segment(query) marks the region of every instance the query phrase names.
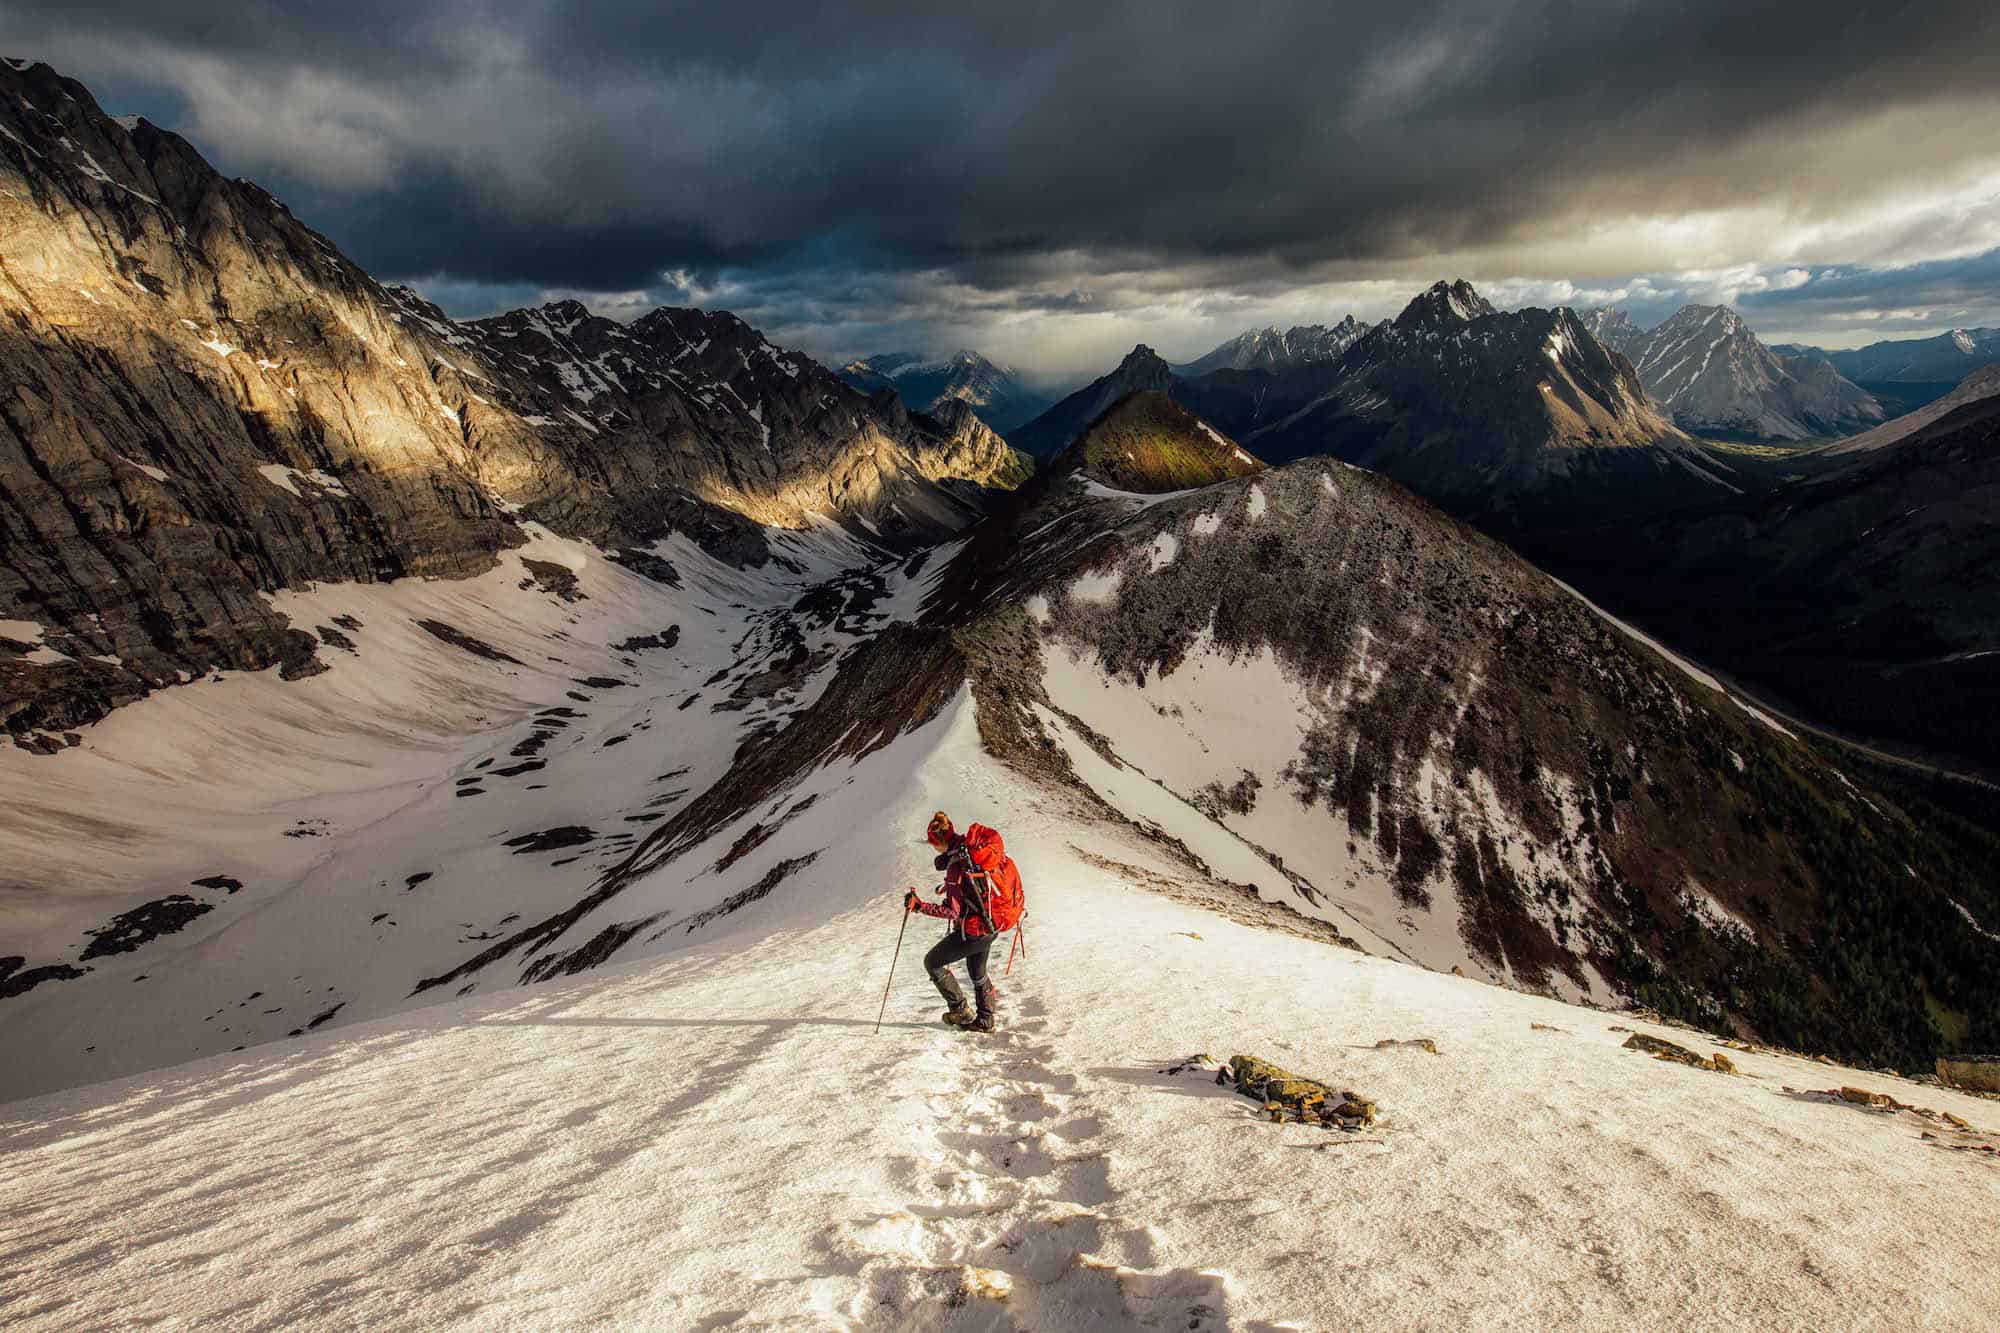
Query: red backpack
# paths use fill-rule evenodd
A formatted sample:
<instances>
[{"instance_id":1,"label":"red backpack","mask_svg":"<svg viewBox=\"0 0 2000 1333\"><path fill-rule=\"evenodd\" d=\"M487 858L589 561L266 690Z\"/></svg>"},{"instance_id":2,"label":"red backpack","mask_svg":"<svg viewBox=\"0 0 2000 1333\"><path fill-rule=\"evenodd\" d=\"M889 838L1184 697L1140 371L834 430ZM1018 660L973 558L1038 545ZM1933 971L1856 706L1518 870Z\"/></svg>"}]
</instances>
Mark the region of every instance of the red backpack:
<instances>
[{"instance_id":1,"label":"red backpack","mask_svg":"<svg viewBox=\"0 0 2000 1333\"><path fill-rule=\"evenodd\" d=\"M964 839L966 850L974 865L984 877L987 886L987 908L996 934L1014 928L1025 912L1025 893L1018 870L1011 858L1006 855L1002 837L995 829L974 823L967 829Z\"/></svg>"}]
</instances>

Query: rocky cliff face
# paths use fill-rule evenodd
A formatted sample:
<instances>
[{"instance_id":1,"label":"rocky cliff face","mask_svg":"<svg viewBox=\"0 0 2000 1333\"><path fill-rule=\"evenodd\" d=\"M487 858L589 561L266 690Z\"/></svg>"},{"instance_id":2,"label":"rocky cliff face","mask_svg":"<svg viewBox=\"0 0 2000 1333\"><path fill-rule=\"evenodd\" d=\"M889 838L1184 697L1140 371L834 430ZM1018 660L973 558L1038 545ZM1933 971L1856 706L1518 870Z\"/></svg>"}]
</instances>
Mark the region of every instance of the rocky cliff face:
<instances>
[{"instance_id":1,"label":"rocky cliff face","mask_svg":"<svg viewBox=\"0 0 2000 1333\"><path fill-rule=\"evenodd\" d=\"M1639 330L1620 310L1591 311L1584 321L1602 341L1629 357L1647 391L1670 411L1676 423L1691 431L1761 439L1800 439L1848 433L1884 419L1884 409L1865 390L1843 378L1829 361L1811 356L1785 357L1772 352L1726 307L1689 305L1652 331Z\"/></svg>"},{"instance_id":2,"label":"rocky cliff face","mask_svg":"<svg viewBox=\"0 0 2000 1333\"><path fill-rule=\"evenodd\" d=\"M799 525L820 514L894 533L937 534L977 516L976 488L1019 474L1020 462L976 422L915 417L862 396L803 358L777 350L731 317L673 310L628 333L570 306L460 326L409 292L386 290L259 187L218 175L186 141L141 119L128 126L105 115L82 86L39 64L0 64L0 483L0 615L43 654L28 680L0 692L0 714L16 737L73 727L140 693L223 666L314 671L314 639L270 611L262 593L311 581L470 575L522 540L520 517L608 544L642 545L679 528L754 562L765 557L757 522Z\"/></svg>"}]
</instances>

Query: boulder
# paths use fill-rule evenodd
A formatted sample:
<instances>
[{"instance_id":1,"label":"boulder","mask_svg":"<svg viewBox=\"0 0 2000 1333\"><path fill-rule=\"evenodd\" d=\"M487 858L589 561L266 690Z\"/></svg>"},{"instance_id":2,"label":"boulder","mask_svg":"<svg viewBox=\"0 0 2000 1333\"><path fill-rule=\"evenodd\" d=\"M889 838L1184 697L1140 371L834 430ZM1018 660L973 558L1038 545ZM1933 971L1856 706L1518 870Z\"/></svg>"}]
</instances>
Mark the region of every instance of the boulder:
<instances>
[{"instance_id":1,"label":"boulder","mask_svg":"<svg viewBox=\"0 0 2000 1333\"><path fill-rule=\"evenodd\" d=\"M1239 1054L1232 1057L1219 1079L1232 1078L1237 1091L1262 1103L1271 1120L1281 1123L1288 1113L1303 1121L1342 1127L1373 1124L1378 1109L1373 1101L1351 1091L1337 1090L1324 1083L1296 1075L1258 1057Z\"/></svg>"},{"instance_id":2,"label":"boulder","mask_svg":"<svg viewBox=\"0 0 2000 1333\"><path fill-rule=\"evenodd\" d=\"M1720 1054L1707 1058L1675 1043L1643 1034L1633 1033L1624 1044L1622 1048L1639 1050L1652 1054L1654 1058L1683 1064L1696 1068L1728 1073L1736 1072L1732 1062Z\"/></svg>"}]
</instances>

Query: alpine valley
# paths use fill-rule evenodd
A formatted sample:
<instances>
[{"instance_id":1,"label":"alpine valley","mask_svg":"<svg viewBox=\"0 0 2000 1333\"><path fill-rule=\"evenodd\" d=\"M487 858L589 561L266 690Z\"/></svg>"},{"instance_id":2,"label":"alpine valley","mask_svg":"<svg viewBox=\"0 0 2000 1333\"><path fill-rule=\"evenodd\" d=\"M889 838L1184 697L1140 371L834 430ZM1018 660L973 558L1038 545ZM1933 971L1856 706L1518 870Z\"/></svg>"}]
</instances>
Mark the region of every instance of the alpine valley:
<instances>
[{"instance_id":1,"label":"alpine valley","mask_svg":"<svg viewBox=\"0 0 2000 1333\"><path fill-rule=\"evenodd\" d=\"M1144 346L1058 402L978 354L867 356L832 370L724 311L668 307L616 321L568 298L472 320L369 275L275 197L41 63L0 64L0 811L0 1320L27 1329L181 1320L231 1326L1026 1328L1663 1325L1702 1305L1718 1282L1756 1294L1722 1322L1976 1325L2000 1293L1990 1209L2000 1105L1937 1072L2000 1047L2000 825L1975 770L2000 768L2000 381L1991 365L1896 420L1834 358L1767 348L1728 308L1691 306L1648 332L1613 310L1499 309L1465 281L1437 281L1391 317L1253 330L1180 364ZM1028 885L1026 927L997 950L999 1033L940 1029L904 886L935 882L925 823L937 809L999 828ZM1348 1127L1225 1087L1231 1052L1251 1049L1358 1086Z\"/></svg>"}]
</instances>

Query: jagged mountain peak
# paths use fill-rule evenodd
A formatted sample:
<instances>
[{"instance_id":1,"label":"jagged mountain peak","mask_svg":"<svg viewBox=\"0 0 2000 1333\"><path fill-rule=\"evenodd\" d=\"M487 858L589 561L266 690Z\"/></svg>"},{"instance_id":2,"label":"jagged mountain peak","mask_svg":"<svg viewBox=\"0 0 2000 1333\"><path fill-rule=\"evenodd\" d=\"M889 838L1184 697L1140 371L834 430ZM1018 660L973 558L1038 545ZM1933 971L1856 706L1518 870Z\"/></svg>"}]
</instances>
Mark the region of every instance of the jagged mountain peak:
<instances>
[{"instance_id":1,"label":"jagged mountain peak","mask_svg":"<svg viewBox=\"0 0 2000 1333\"><path fill-rule=\"evenodd\" d=\"M1440 280L1410 302L1394 321L1397 326L1406 328L1423 325L1461 324L1498 313L1497 309L1489 302L1465 279L1449 282Z\"/></svg>"},{"instance_id":2,"label":"jagged mountain peak","mask_svg":"<svg viewBox=\"0 0 2000 1333\"><path fill-rule=\"evenodd\" d=\"M1121 399L1144 390L1172 390L1178 381L1172 367L1149 346L1140 342L1127 354L1113 371L1063 399L1009 436L1011 443L1038 458L1053 459L1072 443L1093 421Z\"/></svg>"}]
</instances>

